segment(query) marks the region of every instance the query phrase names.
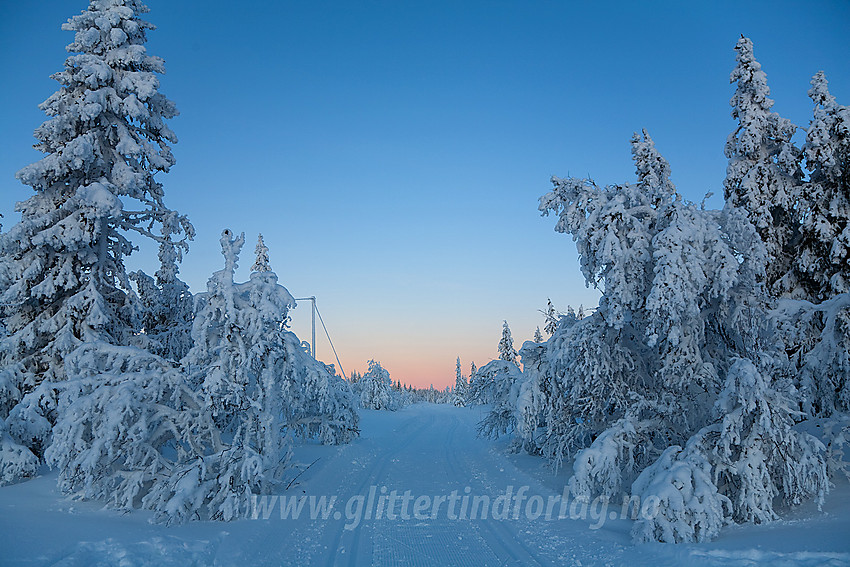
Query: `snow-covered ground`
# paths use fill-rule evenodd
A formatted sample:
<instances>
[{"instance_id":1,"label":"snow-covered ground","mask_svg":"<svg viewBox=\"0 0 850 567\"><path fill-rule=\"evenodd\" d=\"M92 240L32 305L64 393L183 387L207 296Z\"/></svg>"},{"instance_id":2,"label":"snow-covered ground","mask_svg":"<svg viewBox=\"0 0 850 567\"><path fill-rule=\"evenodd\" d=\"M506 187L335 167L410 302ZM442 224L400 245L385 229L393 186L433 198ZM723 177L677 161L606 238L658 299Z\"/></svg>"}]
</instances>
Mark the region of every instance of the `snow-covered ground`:
<instances>
[{"instance_id":1,"label":"snow-covered ground","mask_svg":"<svg viewBox=\"0 0 850 567\"><path fill-rule=\"evenodd\" d=\"M727 527L718 540L708 544L678 545L632 545L629 533L632 521L621 518L620 505L603 508L601 503L584 508L574 501L562 509L557 497L562 493L568 473L553 474L538 457L505 454L506 442L477 439L474 429L484 410L418 403L398 412L362 411L362 438L345 446L298 445L296 451L301 473L280 497L256 501L256 519L228 523L198 522L172 527L150 524L148 512L121 514L94 503L69 501L57 492L52 472L26 483L0 488L0 565L127 565L567 565L742 565L850 565L850 487L844 482L833 490L822 513L809 506L786 514L786 519L768 525ZM297 519L291 518L298 505L302 506Z\"/></svg>"}]
</instances>

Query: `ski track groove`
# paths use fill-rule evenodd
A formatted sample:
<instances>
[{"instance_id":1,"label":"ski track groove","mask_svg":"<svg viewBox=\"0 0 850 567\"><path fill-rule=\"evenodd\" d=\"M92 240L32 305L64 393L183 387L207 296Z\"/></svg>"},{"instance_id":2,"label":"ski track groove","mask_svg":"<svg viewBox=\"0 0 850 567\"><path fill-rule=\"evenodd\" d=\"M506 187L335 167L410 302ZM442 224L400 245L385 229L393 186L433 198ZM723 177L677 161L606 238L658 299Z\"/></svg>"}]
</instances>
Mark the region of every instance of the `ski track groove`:
<instances>
[{"instance_id":1,"label":"ski track groove","mask_svg":"<svg viewBox=\"0 0 850 567\"><path fill-rule=\"evenodd\" d=\"M428 420L409 435L401 438L401 441L388 451L382 451L377 454L378 458L368 467L360 472L362 481L357 484L357 488L351 494L356 495L364 495L370 486L375 485L395 456L411 444L433 424L435 418L431 415ZM347 549L342 547L346 536L345 524L339 527L331 545L328 550L329 554L323 564L330 566L339 565L343 562L337 553L342 549L348 556L347 564L354 567L358 565L359 558L358 554L362 530L367 528L368 524L362 523L352 531L351 543ZM408 429L421 419L417 416L413 416L401 427L400 431Z\"/></svg>"},{"instance_id":2,"label":"ski track groove","mask_svg":"<svg viewBox=\"0 0 850 567\"><path fill-rule=\"evenodd\" d=\"M499 521L488 518L477 523L485 528L492 537L485 540L492 550L494 542L504 554L512 558L517 565L537 565L542 567L549 565L523 543L516 533L513 533ZM452 477L469 479L476 478L471 467L464 471L456 452L450 449L455 434L460 424L458 419L453 417L454 424L447 433L444 445L447 468ZM503 542L512 540L516 545L515 550ZM517 554L517 549L523 553Z\"/></svg>"}]
</instances>

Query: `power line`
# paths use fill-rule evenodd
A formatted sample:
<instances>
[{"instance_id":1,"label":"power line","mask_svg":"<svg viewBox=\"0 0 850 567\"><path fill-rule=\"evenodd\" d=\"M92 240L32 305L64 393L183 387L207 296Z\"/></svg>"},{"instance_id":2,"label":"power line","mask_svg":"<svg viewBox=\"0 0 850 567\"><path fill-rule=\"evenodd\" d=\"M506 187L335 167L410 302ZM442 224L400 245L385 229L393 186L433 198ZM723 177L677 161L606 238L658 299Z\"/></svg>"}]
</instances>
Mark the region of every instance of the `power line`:
<instances>
[{"instance_id":1,"label":"power line","mask_svg":"<svg viewBox=\"0 0 850 567\"><path fill-rule=\"evenodd\" d=\"M340 360L338 356L332 341L319 311L316 306L316 312L318 315L320 321L328 339L330 345L337 361L339 365L342 376L344 377L346 376Z\"/></svg>"}]
</instances>

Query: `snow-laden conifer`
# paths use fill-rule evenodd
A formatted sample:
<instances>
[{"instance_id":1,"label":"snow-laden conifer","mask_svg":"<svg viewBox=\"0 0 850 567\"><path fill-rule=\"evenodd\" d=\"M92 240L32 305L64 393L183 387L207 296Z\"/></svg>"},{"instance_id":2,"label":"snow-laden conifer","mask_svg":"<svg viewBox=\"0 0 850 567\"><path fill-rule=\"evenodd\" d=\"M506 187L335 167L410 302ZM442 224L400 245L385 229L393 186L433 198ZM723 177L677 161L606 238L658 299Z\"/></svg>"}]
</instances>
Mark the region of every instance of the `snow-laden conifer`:
<instances>
[{"instance_id":1,"label":"snow-laden conifer","mask_svg":"<svg viewBox=\"0 0 850 567\"><path fill-rule=\"evenodd\" d=\"M516 364L517 358L517 353L513 345L513 341L507 321L504 321L503 326L502 336L498 346L500 360L511 362Z\"/></svg>"},{"instance_id":2,"label":"snow-laden conifer","mask_svg":"<svg viewBox=\"0 0 850 567\"><path fill-rule=\"evenodd\" d=\"M256 259L251 269L252 272L266 272L271 271L268 254L269 250L264 243L262 234L259 234L257 243L255 249Z\"/></svg>"},{"instance_id":3,"label":"snow-laden conifer","mask_svg":"<svg viewBox=\"0 0 850 567\"><path fill-rule=\"evenodd\" d=\"M468 385L466 377L463 377L460 358L458 356L456 363L456 378L453 393L453 401L454 405L459 406L465 405L466 390Z\"/></svg>"},{"instance_id":4,"label":"snow-laden conifer","mask_svg":"<svg viewBox=\"0 0 850 567\"><path fill-rule=\"evenodd\" d=\"M2 237L3 266L0 271L4 325L7 333L0 342L0 367L14 369L18 402L34 392L42 382L53 383L65 379L65 358L83 343L90 341L121 345L139 342L136 306L123 260L134 248L129 235L135 234L184 249L194 231L186 218L167 209L161 184L155 180L155 173L168 171L175 161L169 146L177 138L164 121L177 115L175 105L159 92L158 74L164 72L163 61L145 52L146 31L154 27L139 17L148 9L138 0L100 0L91 2L88 10L70 19L62 28L76 33L63 70L52 76L62 87L40 106L49 119L35 130L36 146L46 156L16 173L18 178L35 193L16 205L22 219ZM173 223L172 241L155 232L156 224ZM39 458L41 449L24 442ZM41 408L42 417L50 413Z\"/></svg>"},{"instance_id":5,"label":"snow-laden conifer","mask_svg":"<svg viewBox=\"0 0 850 567\"><path fill-rule=\"evenodd\" d=\"M192 345L191 331L193 318L193 297L187 284L177 276L179 269L177 264L181 257L181 250L169 241L168 237L173 227L172 223L166 222L163 226L163 231L166 241L160 244L159 254L160 266L153 278L139 270L128 275L136 285L136 290L139 301L140 313L139 327L149 341L145 346L150 351L172 361L179 361L187 354ZM172 214L171 221L175 220Z\"/></svg>"},{"instance_id":6,"label":"snow-laden conifer","mask_svg":"<svg viewBox=\"0 0 850 567\"><path fill-rule=\"evenodd\" d=\"M383 410L396 410L398 407L392 389L392 384L389 372L383 368L379 361L371 360L368 363L368 370L362 377L358 383L360 391L360 402L362 407L366 409Z\"/></svg>"},{"instance_id":7,"label":"snow-laden conifer","mask_svg":"<svg viewBox=\"0 0 850 567\"><path fill-rule=\"evenodd\" d=\"M722 390L715 404L715 410L720 419L716 425L710 426L697 436L713 467L714 477L721 492L733 501L733 518L737 521L760 523L778 518L774 508L775 504L796 505L813 498L820 506L828 489L827 471L823 456L824 448L821 442L809 434L794 429L795 402L790 384L779 376L770 379L749 360L738 358L729 370Z\"/></svg>"},{"instance_id":8,"label":"snow-laden conifer","mask_svg":"<svg viewBox=\"0 0 850 567\"><path fill-rule=\"evenodd\" d=\"M168 361L139 348L90 342L76 349L67 359L68 379L57 386L60 390L57 421L53 431L53 441L46 453L47 461L59 471L59 488L77 497L100 500L120 509L145 508L156 511L158 517L165 522L180 522L195 518L215 517L218 505L215 501L225 488L221 484L213 491L217 469L213 465L227 448L197 393L190 388L183 374ZM202 462L216 472L197 481L190 496L185 485L178 490L186 470ZM175 509L175 499L189 499Z\"/></svg>"},{"instance_id":9,"label":"snow-laden conifer","mask_svg":"<svg viewBox=\"0 0 850 567\"><path fill-rule=\"evenodd\" d=\"M791 139L797 129L795 125L772 111L774 101L769 98L770 92L765 74L755 57L751 40L742 36L735 47L737 64L729 80L737 86L730 103L733 108L732 115L738 122L738 127L726 140L725 155L729 159L724 186L724 196L731 205L745 209L768 251L767 279L769 287L776 292L794 289L797 285L790 272L794 258L793 242L798 231L795 209L802 173L800 168L801 152L792 143Z\"/></svg>"},{"instance_id":10,"label":"snow-laden conifer","mask_svg":"<svg viewBox=\"0 0 850 567\"><path fill-rule=\"evenodd\" d=\"M754 487L789 486L788 504L822 496L825 483L824 449L813 440L790 431L795 406L800 400L780 363L785 351L769 313L770 305L763 283L768 254L746 211L730 203L718 212L681 200L669 179L669 169L656 152L649 136L632 139L639 183L600 188L589 180L553 178L554 190L541 199L541 210L559 214L556 230L571 233L578 244L586 279L604 291L598 309L584 320L564 318L548 343L536 390L542 393L546 438L541 450L557 465L565 459L575 459L571 487L576 497L617 496L639 475L636 490L664 490L658 521L636 528L635 537L687 542L713 536L726 520L752 521L758 518L745 512L750 503L758 510L769 510ZM720 402L731 381L742 375L776 377L749 385L750 394L771 401L769 412L737 418L742 409ZM737 430L753 448L748 470L763 471L762 478L734 478L715 486L715 480L740 464L736 456L729 467L717 455L724 443L740 443ZM771 459L782 453L792 454L799 466L780 468ZM759 439L779 439L781 447L772 453ZM751 372L743 372L735 358L755 360ZM677 490L690 486L688 494L668 491L670 484ZM753 422L767 429L750 433ZM652 171L641 160L657 165ZM762 406L746 406L749 413Z\"/></svg>"},{"instance_id":11,"label":"snow-laden conifer","mask_svg":"<svg viewBox=\"0 0 850 567\"><path fill-rule=\"evenodd\" d=\"M811 81L812 88L807 92L815 105L813 118L808 128L804 150L806 168L812 172L801 193L800 206L802 216L801 239L797 246L796 266L809 300L818 302L840 293L850 292L850 204L850 108L838 104L834 96L829 93L827 81L823 72L818 72Z\"/></svg>"},{"instance_id":12,"label":"snow-laden conifer","mask_svg":"<svg viewBox=\"0 0 850 567\"><path fill-rule=\"evenodd\" d=\"M477 372L484 391L476 394L477 399L483 399L492 404L490 411L481 422L478 427L479 435L486 437L494 437L515 431L517 425L516 412L517 402L519 393L518 389L521 381L521 373L515 361L497 359L481 367Z\"/></svg>"},{"instance_id":13,"label":"snow-laden conifer","mask_svg":"<svg viewBox=\"0 0 850 567\"><path fill-rule=\"evenodd\" d=\"M559 315L552 304L551 299L547 299L547 308L544 314L545 318L545 322L544 331L550 336L552 336L557 328L558 324Z\"/></svg>"}]
</instances>

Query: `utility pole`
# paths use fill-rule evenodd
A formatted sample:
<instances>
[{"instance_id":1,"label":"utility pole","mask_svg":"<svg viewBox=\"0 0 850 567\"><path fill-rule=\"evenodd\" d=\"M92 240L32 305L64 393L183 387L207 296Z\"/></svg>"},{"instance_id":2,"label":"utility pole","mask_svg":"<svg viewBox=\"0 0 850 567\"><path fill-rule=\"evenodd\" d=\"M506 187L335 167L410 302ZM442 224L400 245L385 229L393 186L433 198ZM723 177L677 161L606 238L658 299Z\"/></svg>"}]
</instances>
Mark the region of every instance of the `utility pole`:
<instances>
[{"instance_id":1,"label":"utility pole","mask_svg":"<svg viewBox=\"0 0 850 567\"><path fill-rule=\"evenodd\" d=\"M297 298L296 301L306 301L308 300L312 302L312 340L311 347L312 355L314 359L318 360L316 354L316 310L317 312L316 303L316 299L315 295L310 297L302 298Z\"/></svg>"},{"instance_id":2,"label":"utility pole","mask_svg":"<svg viewBox=\"0 0 850 567\"><path fill-rule=\"evenodd\" d=\"M317 362L316 353L316 320L317 316L322 326L331 348L335 357L341 373L345 378L345 374L340 360L330 336L319 311L318 310L315 296L311 296L311 297L299 298L295 301L306 301L308 300L312 302L312 343L311 348L313 357Z\"/></svg>"}]
</instances>

